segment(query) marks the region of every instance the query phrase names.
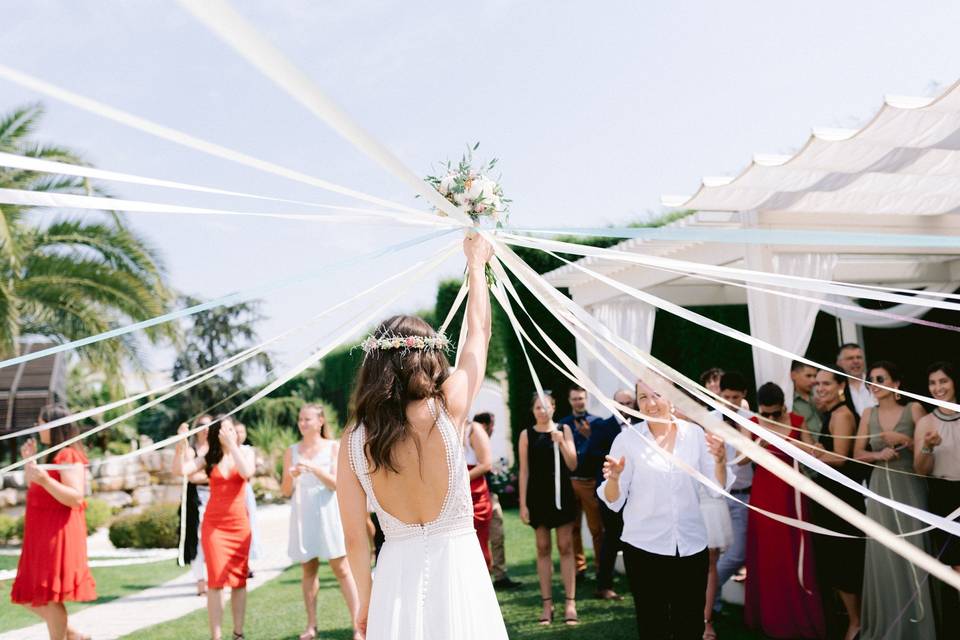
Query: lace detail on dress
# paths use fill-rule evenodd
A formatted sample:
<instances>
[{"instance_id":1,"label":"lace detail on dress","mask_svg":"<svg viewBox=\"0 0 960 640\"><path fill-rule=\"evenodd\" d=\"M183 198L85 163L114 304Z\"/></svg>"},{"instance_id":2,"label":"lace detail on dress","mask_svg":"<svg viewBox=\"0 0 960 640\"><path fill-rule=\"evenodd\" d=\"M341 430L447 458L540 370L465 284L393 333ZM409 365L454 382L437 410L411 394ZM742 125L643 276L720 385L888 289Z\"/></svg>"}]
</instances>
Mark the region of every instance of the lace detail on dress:
<instances>
[{"instance_id":1,"label":"lace detail on dress","mask_svg":"<svg viewBox=\"0 0 960 640\"><path fill-rule=\"evenodd\" d=\"M364 424L359 424L349 435L349 458L351 467L358 478L370 504L376 512L386 541L458 535L475 532L473 521L473 506L470 493L468 472L459 441L457 429L449 415L442 406L438 415L432 402L428 402L428 407L435 420L444 442L448 475L447 491L439 515L433 521L422 524L405 523L383 509L375 496L364 449L366 438Z\"/></svg>"}]
</instances>

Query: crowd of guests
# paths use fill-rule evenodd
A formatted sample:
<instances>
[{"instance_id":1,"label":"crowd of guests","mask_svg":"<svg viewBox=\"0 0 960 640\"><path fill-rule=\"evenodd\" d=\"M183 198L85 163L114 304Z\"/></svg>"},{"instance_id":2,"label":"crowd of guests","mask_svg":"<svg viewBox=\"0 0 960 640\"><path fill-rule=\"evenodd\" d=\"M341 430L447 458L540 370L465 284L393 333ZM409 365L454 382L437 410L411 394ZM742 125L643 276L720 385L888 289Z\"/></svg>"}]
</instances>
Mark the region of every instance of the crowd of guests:
<instances>
[{"instance_id":1,"label":"crowd of guests","mask_svg":"<svg viewBox=\"0 0 960 640\"><path fill-rule=\"evenodd\" d=\"M602 420L586 412L586 392L577 386L569 390L572 416L553 422L553 397L535 397L532 406L535 423L519 436L521 518L536 531L543 625L553 620L551 532L555 528L565 598L564 621L575 622L576 573L586 568L576 541L583 516L594 542L598 598L616 599L610 568L621 551L642 638L717 638L712 617L722 610L721 589L730 578L744 582L744 623L771 638L913 639L954 637L960 627L960 597L955 589L934 578L816 502L730 444L723 442L683 415L642 380L634 391L618 390L614 400L646 417ZM702 374L701 383L725 409L712 412L849 505L960 573L960 539L892 508L800 463L738 422L746 419L813 456L829 469L880 496L942 516L951 516L960 506L960 415L948 408L907 401L900 392L903 377L895 364L882 360L867 366L861 346L847 343L839 349L836 366L845 375L795 362L791 367L792 397L772 381L758 387L753 407L748 402L748 384L743 375L714 368ZM928 367L926 396L945 403L956 403L956 372L951 362L937 362ZM698 471L707 482L698 482L690 471Z\"/></svg>"},{"instance_id":2,"label":"crowd of guests","mask_svg":"<svg viewBox=\"0 0 960 640\"><path fill-rule=\"evenodd\" d=\"M960 627L959 594L817 503L806 499L796 488L683 415L643 380L631 390L617 390L612 399L629 411L604 419L587 412L588 393L578 386L568 390L572 414L555 421L556 401L548 391L531 400L533 424L519 433L519 517L535 531L542 625L552 624L559 608L564 625L578 625L577 587L588 571L581 522L589 532L597 599L624 600L614 588L614 566L621 552L638 625L647 638L717 638L712 620L723 604L720 594L729 579L745 582L744 623L771 638L913 639L953 637ZM703 373L700 382L726 409L712 412L757 441L732 415L751 421L804 450L837 473L883 497L947 517L960 507L960 413L936 405L928 409L901 396L902 375L895 363L880 361L868 365L858 344L842 346L835 364L845 375L795 362L791 367L792 397L774 383L761 384L751 407L745 376L716 368ZM177 445L173 471L187 478L181 561L192 565L199 593L206 593L211 637L220 639L225 587L230 589L234 639L242 639L250 555L255 550L256 508L249 482L256 464L242 425L228 417L202 416L193 426L207 427ZM64 602L96 599L94 582L87 566L83 501L85 456L79 444L60 449L44 467L31 462L24 469L29 486L23 550L11 598L44 618L52 637L84 637L68 626ZM282 492L292 500L287 555L302 566L302 594L307 617L303 640L316 638L319 563L329 563L352 619L358 605L357 587L348 565L336 494L338 442L320 404L304 404L298 417L300 440L284 453ZM505 569L502 507L488 488L494 415L480 412L464 426L462 447L469 472L478 542L497 590L518 588ZM758 439L759 444L853 508L960 572L960 539L899 512L799 463L780 449ZM957 379L954 365L941 361L928 367L926 395L948 404L957 402ZM78 433L75 425L68 424L41 432L43 444L56 444ZM553 541L559 554L563 607L554 607ZM40 422L70 415L64 407L46 408ZM37 452L32 439L21 450L25 458ZM51 546L59 550L52 563L45 554ZM371 538L377 535L376 519L370 519Z\"/></svg>"}]
</instances>

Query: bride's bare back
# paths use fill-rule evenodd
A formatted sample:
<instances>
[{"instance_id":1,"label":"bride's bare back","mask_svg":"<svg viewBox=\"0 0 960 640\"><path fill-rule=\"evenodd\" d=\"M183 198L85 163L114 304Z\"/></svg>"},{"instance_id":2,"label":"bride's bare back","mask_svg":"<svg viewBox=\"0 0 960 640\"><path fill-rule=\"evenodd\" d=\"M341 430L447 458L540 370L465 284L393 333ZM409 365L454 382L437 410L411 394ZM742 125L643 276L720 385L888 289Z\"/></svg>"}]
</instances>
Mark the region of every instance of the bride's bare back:
<instances>
[{"instance_id":1,"label":"bride's bare back","mask_svg":"<svg viewBox=\"0 0 960 640\"><path fill-rule=\"evenodd\" d=\"M383 510L406 524L424 524L434 521L439 517L449 488L447 451L442 432L424 400L411 403L407 409L407 420L413 427L413 436L397 443L393 450L397 474L382 467L370 475L376 499ZM414 437L419 441L420 452Z\"/></svg>"}]
</instances>

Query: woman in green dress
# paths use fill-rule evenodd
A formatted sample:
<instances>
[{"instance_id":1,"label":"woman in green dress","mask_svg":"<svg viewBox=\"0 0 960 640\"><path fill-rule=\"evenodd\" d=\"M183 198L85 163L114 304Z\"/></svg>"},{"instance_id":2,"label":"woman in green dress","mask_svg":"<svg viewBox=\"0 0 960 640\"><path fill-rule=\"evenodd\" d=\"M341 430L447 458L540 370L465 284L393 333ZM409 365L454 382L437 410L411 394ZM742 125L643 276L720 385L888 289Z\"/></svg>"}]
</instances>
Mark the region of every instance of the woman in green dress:
<instances>
[{"instance_id":1,"label":"woman in green dress","mask_svg":"<svg viewBox=\"0 0 960 640\"><path fill-rule=\"evenodd\" d=\"M864 580L862 602L862 640L910 640L936 637L927 573L883 545L871 539L866 544ZM927 486L924 478L914 475L913 450L915 424L926 414L918 402L900 404L900 393L871 385L878 406L866 409L861 419L855 446L855 458L875 465L868 488L879 495L925 510L927 506ZM866 515L897 535L924 528L925 524L868 498ZM878 362L869 368L867 381L893 389L900 388L901 379L896 366L889 362ZM928 553L931 549L927 533L903 538Z\"/></svg>"}]
</instances>

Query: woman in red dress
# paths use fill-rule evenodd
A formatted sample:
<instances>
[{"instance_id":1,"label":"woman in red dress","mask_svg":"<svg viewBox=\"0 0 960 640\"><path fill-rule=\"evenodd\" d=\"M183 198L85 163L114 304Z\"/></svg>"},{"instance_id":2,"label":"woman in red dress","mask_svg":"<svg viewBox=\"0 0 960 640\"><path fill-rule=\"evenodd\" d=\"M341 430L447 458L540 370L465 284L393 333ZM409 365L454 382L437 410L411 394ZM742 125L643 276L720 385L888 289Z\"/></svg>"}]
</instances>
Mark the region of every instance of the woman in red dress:
<instances>
[{"instance_id":1,"label":"woman in red dress","mask_svg":"<svg viewBox=\"0 0 960 640\"><path fill-rule=\"evenodd\" d=\"M31 461L23 467L28 488L22 548L16 577L11 590L11 602L23 605L41 617L46 623L51 640L76 639L84 637L69 627L65 601L91 601L96 599L95 583L88 566L84 490L86 457L78 446L66 446L48 457L47 463L58 466L48 470ZM56 445L78 434L77 425L70 423L40 432L40 441L46 445ZM46 406L40 413L39 422L43 424L70 415L64 406ZM21 448L22 457L27 458L36 454L36 442L31 438Z\"/></svg>"},{"instance_id":2,"label":"woman in red dress","mask_svg":"<svg viewBox=\"0 0 960 640\"><path fill-rule=\"evenodd\" d=\"M204 458L187 459L185 439L178 442L173 470L175 474L189 475L203 470L209 478L210 494L203 520L200 537L206 563L208 588L207 597L208 617L212 640L220 640L223 609L222 593L225 586L230 588L234 630L233 640L243 640L249 550L252 538L245 498L245 484L256 468L252 449L241 447L233 421L229 418L220 417L210 426L207 452Z\"/></svg>"},{"instance_id":3,"label":"woman in red dress","mask_svg":"<svg viewBox=\"0 0 960 640\"><path fill-rule=\"evenodd\" d=\"M493 505L486 479L486 475L492 468L492 459L489 437L483 425L477 419L478 415L467 426L464 433L464 455L467 465L470 482L470 489L474 510L474 524L483 556L489 570L491 566L491 555L489 543L490 525L493 514Z\"/></svg>"},{"instance_id":4,"label":"woman in red dress","mask_svg":"<svg viewBox=\"0 0 960 640\"><path fill-rule=\"evenodd\" d=\"M762 631L767 637L817 639L826 637L825 624L815 573L811 534L751 510L748 517L746 566L745 621L748 626ZM755 471L750 502L752 506L774 513L801 520L806 518L806 501L794 488L766 469L758 466ZM814 445L809 433L804 429L804 418L787 411L782 389L774 383L766 383L757 390L758 412L765 428L779 436L802 441L812 450ZM779 449L765 445L770 452L788 464L793 460Z\"/></svg>"}]
</instances>

